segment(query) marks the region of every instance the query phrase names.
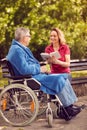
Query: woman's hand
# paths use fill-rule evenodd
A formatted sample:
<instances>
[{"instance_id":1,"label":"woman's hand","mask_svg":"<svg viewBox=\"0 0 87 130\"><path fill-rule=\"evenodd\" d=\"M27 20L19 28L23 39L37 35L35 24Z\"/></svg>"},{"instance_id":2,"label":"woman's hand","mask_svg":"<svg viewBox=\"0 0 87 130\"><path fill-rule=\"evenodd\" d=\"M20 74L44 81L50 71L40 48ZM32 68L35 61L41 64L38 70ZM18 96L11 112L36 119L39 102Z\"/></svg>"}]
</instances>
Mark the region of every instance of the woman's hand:
<instances>
[{"instance_id":1,"label":"woman's hand","mask_svg":"<svg viewBox=\"0 0 87 130\"><path fill-rule=\"evenodd\" d=\"M50 57L47 61L49 64L58 64L62 66L62 67L66 67L70 66L70 55L66 55L66 57L65 55L66 61L62 61L57 59L55 56Z\"/></svg>"},{"instance_id":2,"label":"woman's hand","mask_svg":"<svg viewBox=\"0 0 87 130\"><path fill-rule=\"evenodd\" d=\"M56 64L57 60L58 59L54 56L51 57L46 61L50 64Z\"/></svg>"}]
</instances>

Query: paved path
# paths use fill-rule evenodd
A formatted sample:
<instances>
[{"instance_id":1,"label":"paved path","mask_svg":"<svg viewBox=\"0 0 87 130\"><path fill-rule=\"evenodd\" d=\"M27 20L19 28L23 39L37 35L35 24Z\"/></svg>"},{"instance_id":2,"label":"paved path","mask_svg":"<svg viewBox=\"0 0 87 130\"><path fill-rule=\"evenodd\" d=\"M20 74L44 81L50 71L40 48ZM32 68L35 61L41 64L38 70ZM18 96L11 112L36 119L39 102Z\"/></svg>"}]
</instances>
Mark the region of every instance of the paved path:
<instances>
[{"instance_id":1,"label":"paved path","mask_svg":"<svg viewBox=\"0 0 87 130\"><path fill-rule=\"evenodd\" d=\"M48 127L48 123L46 122L45 115L44 117L40 117L37 119L32 123L28 126L24 127L13 127L8 124L3 120L1 116L0 117L0 130L87 130L87 109L86 107L83 111L82 109L82 112L76 116L76 117L71 120L72 121L66 122L65 120L59 119L54 119L53 122L53 127L51 128ZM77 102L77 106L78 105L86 104L87 106L87 96L86 96L79 98L79 101Z\"/></svg>"}]
</instances>

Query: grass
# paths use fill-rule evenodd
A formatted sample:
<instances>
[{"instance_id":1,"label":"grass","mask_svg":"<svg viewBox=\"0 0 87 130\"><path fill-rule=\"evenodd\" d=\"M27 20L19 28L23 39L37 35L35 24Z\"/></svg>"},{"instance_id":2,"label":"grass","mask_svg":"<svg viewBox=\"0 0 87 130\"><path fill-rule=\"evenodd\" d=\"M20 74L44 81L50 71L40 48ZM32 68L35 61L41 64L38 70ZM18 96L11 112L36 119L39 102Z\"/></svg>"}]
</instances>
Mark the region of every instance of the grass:
<instances>
[{"instance_id":1,"label":"grass","mask_svg":"<svg viewBox=\"0 0 87 130\"><path fill-rule=\"evenodd\" d=\"M74 77L87 77L87 71L74 71L76 72L71 72L73 78Z\"/></svg>"},{"instance_id":2,"label":"grass","mask_svg":"<svg viewBox=\"0 0 87 130\"><path fill-rule=\"evenodd\" d=\"M1 67L0 69L0 87L2 87L8 84L8 83L7 79L3 78L2 77Z\"/></svg>"}]
</instances>

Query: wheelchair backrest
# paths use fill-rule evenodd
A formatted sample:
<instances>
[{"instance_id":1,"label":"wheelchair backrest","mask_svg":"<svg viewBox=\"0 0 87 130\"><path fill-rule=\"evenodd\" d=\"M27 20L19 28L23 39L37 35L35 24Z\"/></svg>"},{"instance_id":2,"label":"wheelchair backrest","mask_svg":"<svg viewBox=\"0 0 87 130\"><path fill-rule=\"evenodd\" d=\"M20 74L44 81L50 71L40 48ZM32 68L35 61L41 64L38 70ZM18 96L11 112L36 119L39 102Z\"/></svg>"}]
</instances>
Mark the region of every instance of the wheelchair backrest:
<instances>
[{"instance_id":1,"label":"wheelchair backrest","mask_svg":"<svg viewBox=\"0 0 87 130\"><path fill-rule=\"evenodd\" d=\"M10 63L10 62L5 58L0 60L0 64L2 69L2 77L4 78L8 78L8 76L15 76L15 74L11 64Z\"/></svg>"},{"instance_id":2,"label":"wheelchair backrest","mask_svg":"<svg viewBox=\"0 0 87 130\"><path fill-rule=\"evenodd\" d=\"M0 64L2 69L2 77L5 78L12 79L14 80L10 82L15 83L21 83L27 85L34 90L38 90L39 89L41 85L38 81L31 77L33 76L29 75L25 75L21 76L23 75L19 76L16 76L14 72L13 68L10 62L5 58L0 60Z\"/></svg>"}]
</instances>

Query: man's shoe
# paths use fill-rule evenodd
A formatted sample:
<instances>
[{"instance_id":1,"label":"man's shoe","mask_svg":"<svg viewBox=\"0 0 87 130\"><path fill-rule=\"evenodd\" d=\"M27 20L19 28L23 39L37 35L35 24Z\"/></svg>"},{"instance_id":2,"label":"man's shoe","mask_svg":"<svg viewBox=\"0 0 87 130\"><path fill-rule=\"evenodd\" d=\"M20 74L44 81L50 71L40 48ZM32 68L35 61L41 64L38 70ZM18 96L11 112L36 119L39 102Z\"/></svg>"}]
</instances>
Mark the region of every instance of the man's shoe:
<instances>
[{"instance_id":1,"label":"man's shoe","mask_svg":"<svg viewBox=\"0 0 87 130\"><path fill-rule=\"evenodd\" d=\"M74 110L78 110L81 111L82 110L81 106L72 105L72 107L70 107Z\"/></svg>"},{"instance_id":2,"label":"man's shoe","mask_svg":"<svg viewBox=\"0 0 87 130\"><path fill-rule=\"evenodd\" d=\"M73 110L71 114L69 115L74 116L75 116L81 112L81 110Z\"/></svg>"},{"instance_id":3,"label":"man's shoe","mask_svg":"<svg viewBox=\"0 0 87 130\"><path fill-rule=\"evenodd\" d=\"M69 115L73 117L74 116L75 116L81 112L81 109L77 108L79 109L76 109L72 107L67 107L66 109Z\"/></svg>"},{"instance_id":4,"label":"man's shoe","mask_svg":"<svg viewBox=\"0 0 87 130\"><path fill-rule=\"evenodd\" d=\"M71 107L75 109L80 109L81 110L86 108L87 106L87 105L84 104L80 106L74 105Z\"/></svg>"},{"instance_id":5,"label":"man's shoe","mask_svg":"<svg viewBox=\"0 0 87 130\"><path fill-rule=\"evenodd\" d=\"M68 114L68 113L65 108L61 106L59 111L59 109L57 109L57 114L59 118L64 119L67 121L71 120L72 118L72 116Z\"/></svg>"}]
</instances>

